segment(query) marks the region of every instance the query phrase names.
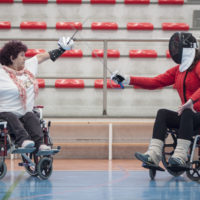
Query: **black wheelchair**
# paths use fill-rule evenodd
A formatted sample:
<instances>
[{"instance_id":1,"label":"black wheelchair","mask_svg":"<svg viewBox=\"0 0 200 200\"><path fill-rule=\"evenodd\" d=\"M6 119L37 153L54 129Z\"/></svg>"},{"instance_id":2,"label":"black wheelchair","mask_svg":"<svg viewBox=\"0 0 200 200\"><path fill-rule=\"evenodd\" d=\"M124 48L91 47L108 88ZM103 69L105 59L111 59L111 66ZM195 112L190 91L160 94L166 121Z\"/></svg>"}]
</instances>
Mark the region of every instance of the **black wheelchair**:
<instances>
[{"instance_id":1,"label":"black wheelchair","mask_svg":"<svg viewBox=\"0 0 200 200\"><path fill-rule=\"evenodd\" d=\"M53 168L53 155L57 154L60 150L60 145L53 149L53 144L49 135L49 131L51 124L51 122L46 123L42 116L42 112L43 106L38 106L34 107L33 112L37 115L40 120L40 122L41 128L44 134L44 144L51 146L51 150L47 151L40 151L36 152L36 148L35 147L31 148L18 148L14 143L14 138L12 134L9 129L9 127L6 121L0 120L0 179L1 179L6 175L7 171L7 167L5 161L5 159L8 155L8 153L15 154L20 154L22 159L22 162L18 165L24 167L27 173L31 176L38 177L44 180L49 178L51 176Z\"/></svg>"},{"instance_id":2,"label":"black wheelchair","mask_svg":"<svg viewBox=\"0 0 200 200\"><path fill-rule=\"evenodd\" d=\"M194 135L188 152L188 156L187 167L183 168L179 168L173 167L170 166L168 161L169 159L173 154L177 144L177 131L179 130L173 129L168 129L165 138L165 140L162 153L162 162L164 167L168 172L171 175L176 177L181 175L186 172L187 177L193 181L199 181L200 179L200 132L194 132ZM153 168L149 168L149 175L152 181L154 179L156 175L156 169ZM161 168L160 171L165 171L165 170ZM143 165L143 167L147 167Z\"/></svg>"}]
</instances>

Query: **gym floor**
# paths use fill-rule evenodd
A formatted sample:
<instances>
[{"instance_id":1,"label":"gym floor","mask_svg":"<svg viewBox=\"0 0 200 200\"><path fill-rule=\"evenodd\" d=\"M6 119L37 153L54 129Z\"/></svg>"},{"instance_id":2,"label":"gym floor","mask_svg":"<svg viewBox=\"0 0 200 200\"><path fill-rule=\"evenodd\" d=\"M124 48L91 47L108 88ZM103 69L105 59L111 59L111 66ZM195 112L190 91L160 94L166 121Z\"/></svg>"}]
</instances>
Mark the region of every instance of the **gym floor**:
<instances>
[{"instance_id":1,"label":"gym floor","mask_svg":"<svg viewBox=\"0 0 200 200\"><path fill-rule=\"evenodd\" d=\"M155 180L150 179L148 170L141 167L141 163L136 160L115 160L111 161L105 160L54 160L53 167L53 172L51 176L48 180L41 180L36 177L32 177L26 173L24 168L18 166L19 160L15 159L13 160L7 159L6 163L8 170L6 175L0 182L0 199L5 200L24 200L28 199L35 200L162 200L176 199L183 200L199 200L200 194L200 182L191 181L185 174L179 177L174 177L167 172L157 172Z\"/></svg>"}]
</instances>

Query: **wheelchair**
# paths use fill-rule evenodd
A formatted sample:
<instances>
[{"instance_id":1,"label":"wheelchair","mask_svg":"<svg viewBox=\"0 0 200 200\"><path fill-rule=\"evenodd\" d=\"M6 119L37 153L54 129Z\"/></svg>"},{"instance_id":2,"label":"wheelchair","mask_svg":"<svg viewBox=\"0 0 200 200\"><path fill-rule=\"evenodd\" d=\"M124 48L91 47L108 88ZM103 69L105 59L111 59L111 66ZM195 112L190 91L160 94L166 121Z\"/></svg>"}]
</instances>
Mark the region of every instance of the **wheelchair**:
<instances>
[{"instance_id":1,"label":"wheelchair","mask_svg":"<svg viewBox=\"0 0 200 200\"><path fill-rule=\"evenodd\" d=\"M200 179L200 139L199 130L194 132L194 136L192 138L191 144L188 152L188 156L187 167L185 168L178 168L172 167L170 166L168 161L169 159L173 154L177 144L177 136L178 130L176 129L167 129L166 135L165 136L165 140L162 153L162 164L169 174L176 177L181 175L186 172L187 177L191 180L194 181L199 181ZM154 179L156 175L156 170L152 168L150 169L149 167L149 175L152 181ZM163 171L165 170L161 170L159 171Z\"/></svg>"},{"instance_id":2,"label":"wheelchair","mask_svg":"<svg viewBox=\"0 0 200 200\"><path fill-rule=\"evenodd\" d=\"M53 155L57 154L61 150L60 145L53 149L53 144L49 135L49 131L51 124L51 122L46 123L42 116L42 112L43 106L37 106L35 107L34 107L33 111L39 119L41 128L44 134L44 144L51 146L51 150L49 151L40 151L36 152L36 148L35 147L31 148L20 148L16 145L14 143L14 138L12 134L9 129L9 127L6 121L0 120L0 180L6 175L7 171L7 167L5 161L5 159L8 155L8 153L15 154L20 154L21 156L22 161L17 165L24 167L26 171L30 176L37 177L44 180L47 179L51 176L53 168Z\"/></svg>"}]
</instances>

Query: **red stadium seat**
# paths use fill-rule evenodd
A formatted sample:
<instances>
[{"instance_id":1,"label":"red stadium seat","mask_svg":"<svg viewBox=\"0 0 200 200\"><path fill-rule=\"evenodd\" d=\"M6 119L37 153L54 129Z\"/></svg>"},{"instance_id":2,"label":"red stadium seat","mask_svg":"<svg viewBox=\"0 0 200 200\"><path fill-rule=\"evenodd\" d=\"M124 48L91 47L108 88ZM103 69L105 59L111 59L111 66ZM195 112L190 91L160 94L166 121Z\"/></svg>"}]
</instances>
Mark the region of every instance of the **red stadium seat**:
<instances>
[{"instance_id":1,"label":"red stadium seat","mask_svg":"<svg viewBox=\"0 0 200 200\"><path fill-rule=\"evenodd\" d=\"M127 4L150 4L150 0L124 0L124 3Z\"/></svg>"},{"instance_id":2,"label":"red stadium seat","mask_svg":"<svg viewBox=\"0 0 200 200\"><path fill-rule=\"evenodd\" d=\"M157 56L157 52L154 50L130 50L129 53L129 57L134 58L156 58Z\"/></svg>"},{"instance_id":3,"label":"red stadium seat","mask_svg":"<svg viewBox=\"0 0 200 200\"><path fill-rule=\"evenodd\" d=\"M56 3L61 4L81 4L82 2L82 0L56 0Z\"/></svg>"},{"instance_id":4,"label":"red stadium seat","mask_svg":"<svg viewBox=\"0 0 200 200\"><path fill-rule=\"evenodd\" d=\"M107 57L114 58L119 58L120 56L120 52L118 50L108 49L107 52ZM104 51L100 49L101 50L96 49L92 51L92 57L96 58L97 57L103 57L104 55Z\"/></svg>"},{"instance_id":5,"label":"red stadium seat","mask_svg":"<svg viewBox=\"0 0 200 200\"><path fill-rule=\"evenodd\" d=\"M55 82L55 87L58 88L84 88L84 80L78 79L57 79Z\"/></svg>"},{"instance_id":6,"label":"red stadium seat","mask_svg":"<svg viewBox=\"0 0 200 200\"><path fill-rule=\"evenodd\" d=\"M11 27L11 23L8 21L0 21L0 29L10 29Z\"/></svg>"},{"instance_id":7,"label":"red stadium seat","mask_svg":"<svg viewBox=\"0 0 200 200\"><path fill-rule=\"evenodd\" d=\"M56 25L56 29L70 29L71 30L76 29L81 30L82 28L82 23L80 22L57 22Z\"/></svg>"},{"instance_id":8,"label":"red stadium seat","mask_svg":"<svg viewBox=\"0 0 200 200\"><path fill-rule=\"evenodd\" d=\"M32 57L38 54L43 53L46 51L43 49L28 49L26 53L25 54L26 57Z\"/></svg>"},{"instance_id":9,"label":"red stadium seat","mask_svg":"<svg viewBox=\"0 0 200 200\"><path fill-rule=\"evenodd\" d=\"M43 79L37 79L39 89L40 88L45 88L45 80Z\"/></svg>"},{"instance_id":10,"label":"red stadium seat","mask_svg":"<svg viewBox=\"0 0 200 200\"><path fill-rule=\"evenodd\" d=\"M127 30L153 30L154 28L153 24L151 23L133 23L129 22L131 23L127 23Z\"/></svg>"},{"instance_id":11,"label":"red stadium seat","mask_svg":"<svg viewBox=\"0 0 200 200\"><path fill-rule=\"evenodd\" d=\"M119 84L117 84L113 81L109 79L107 81L107 88L121 88ZM100 89L103 88L103 79L98 79L96 80L95 80L94 84L94 88Z\"/></svg>"},{"instance_id":12,"label":"red stadium seat","mask_svg":"<svg viewBox=\"0 0 200 200\"><path fill-rule=\"evenodd\" d=\"M13 0L0 0L0 3L13 3L15 1Z\"/></svg>"},{"instance_id":13,"label":"red stadium seat","mask_svg":"<svg viewBox=\"0 0 200 200\"><path fill-rule=\"evenodd\" d=\"M90 0L90 3L93 4L115 4L116 2L116 0Z\"/></svg>"},{"instance_id":14,"label":"red stadium seat","mask_svg":"<svg viewBox=\"0 0 200 200\"><path fill-rule=\"evenodd\" d=\"M46 22L30 22L24 21L26 22L21 22L20 27L22 29L46 29L47 27L47 26Z\"/></svg>"},{"instance_id":15,"label":"red stadium seat","mask_svg":"<svg viewBox=\"0 0 200 200\"><path fill-rule=\"evenodd\" d=\"M167 58L171 58L169 51L168 49L166 52L166 56Z\"/></svg>"},{"instance_id":16,"label":"red stadium seat","mask_svg":"<svg viewBox=\"0 0 200 200\"><path fill-rule=\"evenodd\" d=\"M72 50L66 51L60 56L63 57L83 57L83 53L82 50L79 50L76 49Z\"/></svg>"},{"instance_id":17,"label":"red stadium seat","mask_svg":"<svg viewBox=\"0 0 200 200\"><path fill-rule=\"evenodd\" d=\"M117 30L118 28L118 27L117 23L111 22L93 22L91 26L92 30Z\"/></svg>"},{"instance_id":18,"label":"red stadium seat","mask_svg":"<svg viewBox=\"0 0 200 200\"><path fill-rule=\"evenodd\" d=\"M158 0L158 3L161 4L184 4L184 0Z\"/></svg>"},{"instance_id":19,"label":"red stadium seat","mask_svg":"<svg viewBox=\"0 0 200 200\"><path fill-rule=\"evenodd\" d=\"M162 30L189 30L189 25L185 23L162 23Z\"/></svg>"},{"instance_id":20,"label":"red stadium seat","mask_svg":"<svg viewBox=\"0 0 200 200\"><path fill-rule=\"evenodd\" d=\"M38 4L36 3L41 4L47 4L48 2L48 0L23 0L21 1L25 4L30 4L34 3L33 4L35 3Z\"/></svg>"}]
</instances>

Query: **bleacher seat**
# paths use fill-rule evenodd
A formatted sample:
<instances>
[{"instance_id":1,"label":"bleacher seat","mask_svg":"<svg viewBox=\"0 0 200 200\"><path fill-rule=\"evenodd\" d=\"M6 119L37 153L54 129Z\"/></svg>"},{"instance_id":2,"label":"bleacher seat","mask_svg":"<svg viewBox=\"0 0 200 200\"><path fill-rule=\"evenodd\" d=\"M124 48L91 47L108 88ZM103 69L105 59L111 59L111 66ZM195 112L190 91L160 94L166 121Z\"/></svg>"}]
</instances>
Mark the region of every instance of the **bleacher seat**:
<instances>
[{"instance_id":1,"label":"bleacher seat","mask_svg":"<svg viewBox=\"0 0 200 200\"><path fill-rule=\"evenodd\" d=\"M46 22L38 22L28 21L24 21L20 23L20 28L23 29L47 29L47 25Z\"/></svg>"},{"instance_id":2,"label":"bleacher seat","mask_svg":"<svg viewBox=\"0 0 200 200\"><path fill-rule=\"evenodd\" d=\"M37 79L39 89L40 88L45 88L45 80L43 79Z\"/></svg>"},{"instance_id":3,"label":"bleacher seat","mask_svg":"<svg viewBox=\"0 0 200 200\"><path fill-rule=\"evenodd\" d=\"M113 22L93 22L91 26L91 29L94 30L117 30L118 28L118 27L117 23Z\"/></svg>"},{"instance_id":4,"label":"bleacher seat","mask_svg":"<svg viewBox=\"0 0 200 200\"><path fill-rule=\"evenodd\" d=\"M55 88L84 88L84 80L78 79L57 79L55 82Z\"/></svg>"},{"instance_id":5,"label":"bleacher seat","mask_svg":"<svg viewBox=\"0 0 200 200\"><path fill-rule=\"evenodd\" d=\"M109 79L107 81L107 88L111 89L114 88L121 88L119 84L117 84L113 81ZM99 79L95 80L94 84L94 88L98 89L102 89L103 87L103 79Z\"/></svg>"},{"instance_id":6,"label":"bleacher seat","mask_svg":"<svg viewBox=\"0 0 200 200\"><path fill-rule=\"evenodd\" d=\"M162 23L162 30L189 30L189 25L185 23Z\"/></svg>"},{"instance_id":7,"label":"bleacher seat","mask_svg":"<svg viewBox=\"0 0 200 200\"><path fill-rule=\"evenodd\" d=\"M158 0L158 3L161 4L184 4L184 0Z\"/></svg>"},{"instance_id":8,"label":"bleacher seat","mask_svg":"<svg viewBox=\"0 0 200 200\"><path fill-rule=\"evenodd\" d=\"M44 53L46 51L43 49L28 49L26 53L25 54L26 57L32 57L40 53Z\"/></svg>"},{"instance_id":9,"label":"bleacher seat","mask_svg":"<svg viewBox=\"0 0 200 200\"><path fill-rule=\"evenodd\" d=\"M130 50L129 53L129 57L132 58L156 58L157 56L157 52L154 50Z\"/></svg>"},{"instance_id":10,"label":"bleacher seat","mask_svg":"<svg viewBox=\"0 0 200 200\"><path fill-rule=\"evenodd\" d=\"M151 23L134 23L131 22L127 23L127 30L153 30L154 28L153 24Z\"/></svg>"},{"instance_id":11,"label":"bleacher seat","mask_svg":"<svg viewBox=\"0 0 200 200\"><path fill-rule=\"evenodd\" d=\"M112 49L108 49L107 52L107 57L114 58L119 58L120 56L120 52L117 50ZM92 57L94 58L99 57L103 57L104 55L104 51L101 49L96 49L92 51Z\"/></svg>"},{"instance_id":12,"label":"bleacher seat","mask_svg":"<svg viewBox=\"0 0 200 200\"><path fill-rule=\"evenodd\" d=\"M167 58L171 58L169 51L170 50L166 50L166 56Z\"/></svg>"},{"instance_id":13,"label":"bleacher seat","mask_svg":"<svg viewBox=\"0 0 200 200\"><path fill-rule=\"evenodd\" d=\"M83 53L82 50L78 49L74 49L72 50L66 51L60 56L63 57L79 57L79 58L83 57Z\"/></svg>"},{"instance_id":14,"label":"bleacher seat","mask_svg":"<svg viewBox=\"0 0 200 200\"><path fill-rule=\"evenodd\" d=\"M56 0L56 3L59 4L81 4L82 2L82 0Z\"/></svg>"},{"instance_id":15,"label":"bleacher seat","mask_svg":"<svg viewBox=\"0 0 200 200\"><path fill-rule=\"evenodd\" d=\"M10 29L11 27L11 23L8 21L0 21L0 29Z\"/></svg>"},{"instance_id":16,"label":"bleacher seat","mask_svg":"<svg viewBox=\"0 0 200 200\"><path fill-rule=\"evenodd\" d=\"M116 2L116 0L90 0L90 3L93 4L115 4Z\"/></svg>"},{"instance_id":17,"label":"bleacher seat","mask_svg":"<svg viewBox=\"0 0 200 200\"><path fill-rule=\"evenodd\" d=\"M48 2L48 0L23 0L21 1L25 4L36 4L34 3L39 4L47 4Z\"/></svg>"},{"instance_id":18,"label":"bleacher seat","mask_svg":"<svg viewBox=\"0 0 200 200\"><path fill-rule=\"evenodd\" d=\"M0 0L0 3L13 3L15 1L13 0Z\"/></svg>"},{"instance_id":19,"label":"bleacher seat","mask_svg":"<svg viewBox=\"0 0 200 200\"><path fill-rule=\"evenodd\" d=\"M82 28L82 23L80 22L57 22L56 25L56 29L70 29L68 30L72 29L70 30L76 29L81 30Z\"/></svg>"},{"instance_id":20,"label":"bleacher seat","mask_svg":"<svg viewBox=\"0 0 200 200\"><path fill-rule=\"evenodd\" d=\"M127 4L150 4L150 0L124 0L124 3Z\"/></svg>"}]
</instances>

